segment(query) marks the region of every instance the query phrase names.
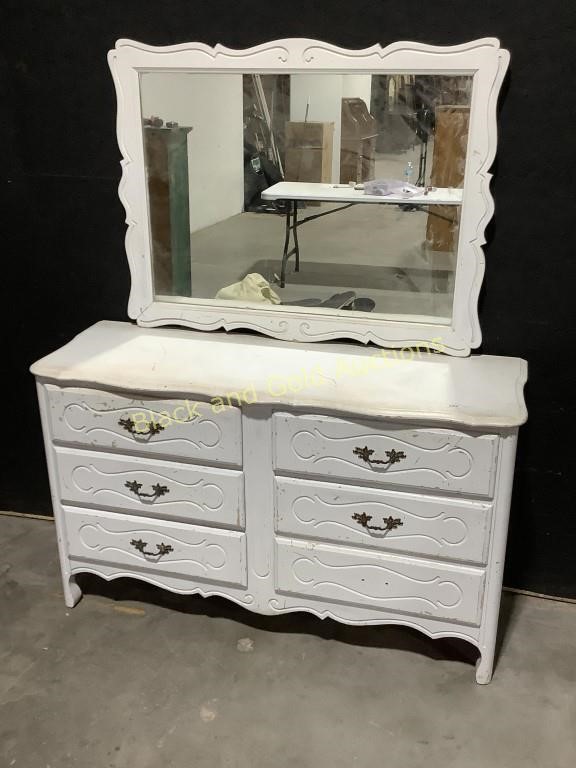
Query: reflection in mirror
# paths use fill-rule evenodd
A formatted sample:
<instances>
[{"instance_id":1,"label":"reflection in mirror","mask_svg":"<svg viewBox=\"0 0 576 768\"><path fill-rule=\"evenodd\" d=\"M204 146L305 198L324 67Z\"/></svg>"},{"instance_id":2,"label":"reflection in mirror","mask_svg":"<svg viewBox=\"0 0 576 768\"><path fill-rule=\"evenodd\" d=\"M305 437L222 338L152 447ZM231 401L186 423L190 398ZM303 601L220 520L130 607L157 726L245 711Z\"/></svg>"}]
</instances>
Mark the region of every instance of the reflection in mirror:
<instances>
[{"instance_id":1,"label":"reflection in mirror","mask_svg":"<svg viewBox=\"0 0 576 768\"><path fill-rule=\"evenodd\" d=\"M140 83L155 294L160 297L207 299L306 309L315 312L372 312L401 319L450 323L464 178L472 81L471 76L354 74L254 74L148 72L140 74Z\"/></svg>"}]
</instances>

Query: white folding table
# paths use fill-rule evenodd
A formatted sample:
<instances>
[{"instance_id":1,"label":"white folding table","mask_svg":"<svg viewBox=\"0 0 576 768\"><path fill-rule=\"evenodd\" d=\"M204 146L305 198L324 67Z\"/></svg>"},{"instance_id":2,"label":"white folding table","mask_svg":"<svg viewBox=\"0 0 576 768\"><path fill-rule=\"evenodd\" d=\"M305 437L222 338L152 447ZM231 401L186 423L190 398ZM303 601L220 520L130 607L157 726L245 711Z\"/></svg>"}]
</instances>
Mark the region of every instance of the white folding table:
<instances>
[{"instance_id":1,"label":"white folding table","mask_svg":"<svg viewBox=\"0 0 576 768\"><path fill-rule=\"evenodd\" d=\"M426 193L424 189L422 193L408 197L401 195L366 195L362 189L355 189L349 185L308 182L279 182L261 193L262 199L270 201L286 201L286 227L280 281L280 287L284 287L287 263L290 256L295 255L295 271L299 271L300 254L297 229L301 224L358 204L385 204L408 205L415 208L432 205L451 205L458 206L462 204L462 188L435 188ZM342 203L339 208L308 216L298 221L298 201L308 201ZM292 234L294 245L290 248L290 238Z\"/></svg>"}]
</instances>

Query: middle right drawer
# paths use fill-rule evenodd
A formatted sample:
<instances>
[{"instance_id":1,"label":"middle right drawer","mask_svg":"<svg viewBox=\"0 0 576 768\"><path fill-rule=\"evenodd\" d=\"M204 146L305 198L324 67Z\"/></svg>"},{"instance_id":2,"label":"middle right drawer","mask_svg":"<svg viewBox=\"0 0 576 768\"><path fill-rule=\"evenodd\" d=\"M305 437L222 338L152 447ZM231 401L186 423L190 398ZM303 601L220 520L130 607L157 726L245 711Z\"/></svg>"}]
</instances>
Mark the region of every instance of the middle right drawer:
<instances>
[{"instance_id":1,"label":"middle right drawer","mask_svg":"<svg viewBox=\"0 0 576 768\"><path fill-rule=\"evenodd\" d=\"M426 496L287 477L276 477L275 501L276 533L285 536L295 536L308 540L317 540L376 549L481 565L486 563L492 512L492 505L488 503Z\"/></svg>"}]
</instances>

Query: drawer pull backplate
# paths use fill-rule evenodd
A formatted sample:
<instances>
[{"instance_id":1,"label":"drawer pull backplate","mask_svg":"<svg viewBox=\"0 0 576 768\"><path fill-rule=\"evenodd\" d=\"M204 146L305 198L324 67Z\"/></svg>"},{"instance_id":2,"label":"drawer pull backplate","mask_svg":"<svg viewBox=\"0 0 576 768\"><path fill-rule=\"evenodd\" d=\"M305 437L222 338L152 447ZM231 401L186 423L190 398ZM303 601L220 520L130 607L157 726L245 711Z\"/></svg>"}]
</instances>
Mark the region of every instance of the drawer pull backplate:
<instances>
[{"instance_id":1,"label":"drawer pull backplate","mask_svg":"<svg viewBox=\"0 0 576 768\"><path fill-rule=\"evenodd\" d=\"M387 531L392 530L404 524L400 518L394 518L390 516L387 518L383 518L384 525L383 527L368 524L373 517L365 513L355 513L352 517L353 520L357 522L363 527L370 530Z\"/></svg>"},{"instance_id":2,"label":"drawer pull backplate","mask_svg":"<svg viewBox=\"0 0 576 768\"><path fill-rule=\"evenodd\" d=\"M153 436L164 430L164 426L154 421L144 422L144 429L138 428L132 417L120 418L117 424L133 435L140 436Z\"/></svg>"},{"instance_id":3,"label":"drawer pull backplate","mask_svg":"<svg viewBox=\"0 0 576 768\"><path fill-rule=\"evenodd\" d=\"M147 542L145 542L141 539L136 540L132 539L129 544L144 555L151 556L162 556L171 552L174 551L172 546L168 544L164 544L163 542L156 544L157 551L155 552L146 551Z\"/></svg>"},{"instance_id":4,"label":"drawer pull backplate","mask_svg":"<svg viewBox=\"0 0 576 768\"><path fill-rule=\"evenodd\" d=\"M152 486L152 493L145 493L141 492L142 484L137 481L126 481L125 486L140 499L147 498L156 499L170 492L169 491L168 487L157 483Z\"/></svg>"},{"instance_id":5,"label":"drawer pull backplate","mask_svg":"<svg viewBox=\"0 0 576 768\"><path fill-rule=\"evenodd\" d=\"M362 448L357 447L353 449L353 454L358 456L365 462L371 464L391 465L397 463L406 458L406 455L404 451L397 451L393 449L384 452L387 457L387 460L379 459L371 459L373 453L374 455L374 451L366 446Z\"/></svg>"}]
</instances>

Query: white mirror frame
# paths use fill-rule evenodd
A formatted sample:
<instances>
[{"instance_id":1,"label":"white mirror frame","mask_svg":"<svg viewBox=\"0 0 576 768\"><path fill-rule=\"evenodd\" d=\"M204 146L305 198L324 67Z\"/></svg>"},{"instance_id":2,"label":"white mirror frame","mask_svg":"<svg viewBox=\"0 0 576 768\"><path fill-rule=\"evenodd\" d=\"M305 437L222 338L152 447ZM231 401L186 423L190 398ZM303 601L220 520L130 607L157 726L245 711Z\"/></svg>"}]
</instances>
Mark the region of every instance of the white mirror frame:
<instances>
[{"instance_id":1,"label":"white mirror frame","mask_svg":"<svg viewBox=\"0 0 576 768\"><path fill-rule=\"evenodd\" d=\"M379 45L360 50L350 50L310 39L281 39L240 51L196 42L156 48L129 40L119 40L108 56L118 99L117 136L123 159L119 195L127 213L126 249L132 281L128 309L129 316L142 326L181 325L199 330L249 329L283 340L306 342L340 339L350 339L392 348L424 347L464 357L481 342L477 303L484 274L484 232L494 210L489 171L495 156L497 141L496 110L499 91L509 62L509 54L495 38L486 38L455 46L444 47L399 41L384 48ZM340 315L280 306L261 307L236 302L196 299L156 300L153 290L139 76L144 71L249 72L269 73L348 72L438 74L473 74L472 100L452 318L450 325L355 314Z\"/></svg>"}]
</instances>

